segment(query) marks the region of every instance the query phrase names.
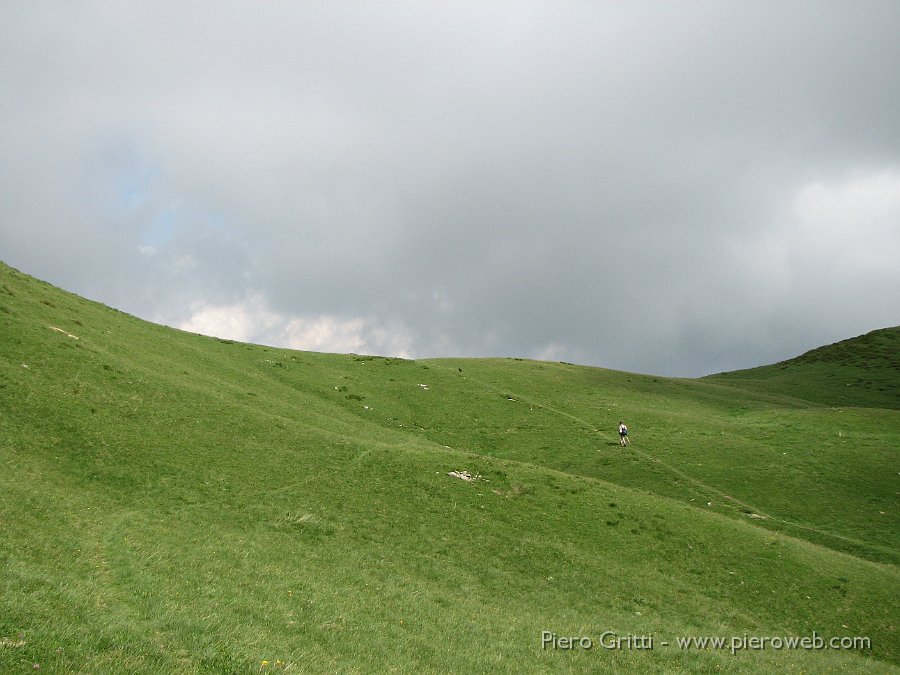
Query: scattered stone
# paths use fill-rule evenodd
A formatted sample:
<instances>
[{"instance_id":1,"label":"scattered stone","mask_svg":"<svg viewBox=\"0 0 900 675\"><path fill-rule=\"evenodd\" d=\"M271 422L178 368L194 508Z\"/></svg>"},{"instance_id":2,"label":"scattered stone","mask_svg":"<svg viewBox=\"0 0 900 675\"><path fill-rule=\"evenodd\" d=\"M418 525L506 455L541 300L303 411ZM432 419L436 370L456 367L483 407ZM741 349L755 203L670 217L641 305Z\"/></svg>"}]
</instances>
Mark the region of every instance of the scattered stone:
<instances>
[{"instance_id":1,"label":"scattered stone","mask_svg":"<svg viewBox=\"0 0 900 675\"><path fill-rule=\"evenodd\" d=\"M762 515L755 513L749 513L748 516L752 519L766 519L766 517Z\"/></svg>"},{"instance_id":2,"label":"scattered stone","mask_svg":"<svg viewBox=\"0 0 900 675\"><path fill-rule=\"evenodd\" d=\"M79 340L79 337L70 333L63 329L55 326L49 326L49 329L63 334L72 339Z\"/></svg>"},{"instance_id":3,"label":"scattered stone","mask_svg":"<svg viewBox=\"0 0 900 675\"><path fill-rule=\"evenodd\" d=\"M473 481L478 479L482 476L478 475L474 475L474 476L467 471L450 471L447 475L458 478L465 481Z\"/></svg>"}]
</instances>

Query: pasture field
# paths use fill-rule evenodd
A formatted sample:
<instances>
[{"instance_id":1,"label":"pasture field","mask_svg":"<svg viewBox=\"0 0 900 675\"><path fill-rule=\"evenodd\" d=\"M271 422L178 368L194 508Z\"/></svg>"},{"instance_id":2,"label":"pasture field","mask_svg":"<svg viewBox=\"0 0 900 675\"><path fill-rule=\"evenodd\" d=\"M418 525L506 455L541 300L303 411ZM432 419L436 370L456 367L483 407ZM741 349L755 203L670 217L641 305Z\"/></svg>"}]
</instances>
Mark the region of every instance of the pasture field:
<instances>
[{"instance_id":1,"label":"pasture field","mask_svg":"<svg viewBox=\"0 0 900 675\"><path fill-rule=\"evenodd\" d=\"M292 351L201 336L151 324L0 266L0 672L103 673L542 672L897 672L900 668L898 548L900 329L885 329L764 368L693 379L672 379L564 364L506 359L413 360ZM616 426L621 418L631 429L631 446L619 447Z\"/></svg>"}]
</instances>

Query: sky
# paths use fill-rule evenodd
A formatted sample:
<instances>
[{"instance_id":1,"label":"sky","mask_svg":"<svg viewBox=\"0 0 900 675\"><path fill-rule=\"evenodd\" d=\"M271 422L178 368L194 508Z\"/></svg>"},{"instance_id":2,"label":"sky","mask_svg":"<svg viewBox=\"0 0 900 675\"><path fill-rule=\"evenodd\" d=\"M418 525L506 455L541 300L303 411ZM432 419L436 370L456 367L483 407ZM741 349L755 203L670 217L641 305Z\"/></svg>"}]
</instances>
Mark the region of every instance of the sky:
<instances>
[{"instance_id":1,"label":"sky","mask_svg":"<svg viewBox=\"0 0 900 675\"><path fill-rule=\"evenodd\" d=\"M900 3L890 0L621 2L383 0L130 2L5 0L0 9L0 260L29 274L148 320L219 337L300 349L423 358L444 356L537 358L663 375L689 377L771 363L832 342L900 322Z\"/></svg>"}]
</instances>

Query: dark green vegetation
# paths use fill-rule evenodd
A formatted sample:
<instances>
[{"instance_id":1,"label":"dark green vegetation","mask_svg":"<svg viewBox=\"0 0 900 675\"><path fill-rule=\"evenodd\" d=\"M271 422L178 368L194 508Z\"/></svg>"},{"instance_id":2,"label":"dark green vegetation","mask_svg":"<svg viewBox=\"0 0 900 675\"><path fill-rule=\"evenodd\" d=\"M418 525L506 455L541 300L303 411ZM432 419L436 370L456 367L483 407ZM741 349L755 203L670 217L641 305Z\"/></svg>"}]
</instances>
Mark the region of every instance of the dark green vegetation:
<instances>
[{"instance_id":1,"label":"dark green vegetation","mask_svg":"<svg viewBox=\"0 0 900 675\"><path fill-rule=\"evenodd\" d=\"M599 671L894 672L900 662L897 626L898 574L898 329L882 331L771 367L695 380L666 379L570 365L511 360L405 360L295 352L202 337L156 326L72 295L0 264L0 672L160 672L568 672ZM813 636L866 638L869 648L801 650L679 649L681 636ZM597 643L604 632L654 637L654 650L604 649ZM541 630L595 640L591 651L540 649ZM618 448L615 427L620 418L631 425L633 445ZM451 469L481 475L471 483L447 475Z\"/></svg>"}]
</instances>

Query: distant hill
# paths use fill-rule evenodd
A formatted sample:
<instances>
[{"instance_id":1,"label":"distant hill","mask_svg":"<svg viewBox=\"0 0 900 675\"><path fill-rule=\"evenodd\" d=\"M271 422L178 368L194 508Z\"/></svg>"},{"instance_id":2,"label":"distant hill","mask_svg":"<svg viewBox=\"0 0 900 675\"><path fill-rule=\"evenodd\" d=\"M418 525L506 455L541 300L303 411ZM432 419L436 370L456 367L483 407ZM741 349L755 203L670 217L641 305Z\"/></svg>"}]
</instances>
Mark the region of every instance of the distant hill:
<instances>
[{"instance_id":1,"label":"distant hill","mask_svg":"<svg viewBox=\"0 0 900 675\"><path fill-rule=\"evenodd\" d=\"M402 359L293 351L196 335L153 324L61 290L0 263L0 673L328 673L613 672L900 672L900 636L895 605L900 594L900 508L897 459L900 413L895 409L897 328L765 369L700 379L677 379L518 359ZM789 649L784 640L825 639L822 649ZM629 423L632 444L622 449L615 430L619 419Z\"/></svg>"},{"instance_id":2,"label":"distant hill","mask_svg":"<svg viewBox=\"0 0 900 675\"><path fill-rule=\"evenodd\" d=\"M768 366L711 375L706 379L733 384L752 391L783 394L826 405L861 406L900 409L900 326L872 331L863 335L811 350L797 357Z\"/></svg>"}]
</instances>

